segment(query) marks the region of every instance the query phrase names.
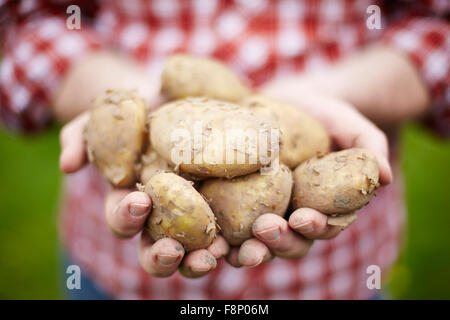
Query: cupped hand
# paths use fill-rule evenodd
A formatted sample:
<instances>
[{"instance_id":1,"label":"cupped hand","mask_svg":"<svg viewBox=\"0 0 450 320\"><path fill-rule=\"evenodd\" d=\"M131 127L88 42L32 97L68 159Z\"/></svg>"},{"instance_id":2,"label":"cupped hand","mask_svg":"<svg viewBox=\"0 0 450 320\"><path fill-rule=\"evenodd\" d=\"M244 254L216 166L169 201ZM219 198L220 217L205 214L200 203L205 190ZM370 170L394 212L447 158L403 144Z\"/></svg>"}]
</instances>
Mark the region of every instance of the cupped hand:
<instances>
[{"instance_id":1,"label":"cupped hand","mask_svg":"<svg viewBox=\"0 0 450 320\"><path fill-rule=\"evenodd\" d=\"M254 237L244 242L240 247L232 248L227 257L227 261L234 266L244 266L253 267L270 260L276 256L282 258L302 258L307 254L314 240L335 238L341 231L341 227L328 225L328 216L318 211L310 208L300 208L291 213L287 220L277 215L269 213L260 216L255 222L252 229ZM274 86L265 88L265 94L291 103L306 111L314 117L325 127L333 142L339 149L346 149L354 147L364 148L373 153L377 160L379 165L380 183L385 185L392 181L392 174L388 159L388 143L385 134L370 121L361 114L352 106L344 101L335 98L313 93L305 93L299 96L299 91L287 91L283 87Z\"/></svg>"},{"instance_id":2,"label":"cupped hand","mask_svg":"<svg viewBox=\"0 0 450 320\"><path fill-rule=\"evenodd\" d=\"M205 275L216 267L218 259L228 254L229 246L221 235L207 248L186 253L182 245L174 239L166 238L154 242L145 230L145 222L152 209L152 201L146 193L130 189L119 189L111 188L105 199L105 219L110 228L117 236L129 238L141 232L141 236L139 248L139 260L144 270L153 276L164 277L169 276L178 270L185 276L194 278ZM64 173L74 173L83 167L87 160L83 132L89 118L89 113L83 113L64 126L60 135L61 146L60 167Z\"/></svg>"}]
</instances>

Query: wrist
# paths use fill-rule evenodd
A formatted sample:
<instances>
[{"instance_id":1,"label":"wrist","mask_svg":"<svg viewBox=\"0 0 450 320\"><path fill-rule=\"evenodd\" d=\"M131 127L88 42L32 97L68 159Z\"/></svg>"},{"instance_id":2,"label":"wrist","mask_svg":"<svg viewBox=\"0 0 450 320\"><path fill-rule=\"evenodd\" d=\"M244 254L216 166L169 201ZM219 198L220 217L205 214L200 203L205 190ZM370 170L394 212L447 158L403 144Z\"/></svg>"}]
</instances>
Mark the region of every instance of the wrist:
<instances>
[{"instance_id":1,"label":"wrist","mask_svg":"<svg viewBox=\"0 0 450 320\"><path fill-rule=\"evenodd\" d=\"M350 102L351 98L350 96L351 88L356 86L351 80L351 77L345 69L338 66L333 66L320 72L306 74L301 77L301 81L304 87L308 89L311 92L334 97L345 101Z\"/></svg>"},{"instance_id":2,"label":"wrist","mask_svg":"<svg viewBox=\"0 0 450 320\"><path fill-rule=\"evenodd\" d=\"M336 97L342 100L346 100L348 90L347 89L346 78L342 73L332 69L328 69L324 72L310 73L290 76L273 80L264 85L260 90L261 93L276 98L292 102L303 102L307 97L322 96Z\"/></svg>"},{"instance_id":3,"label":"wrist","mask_svg":"<svg viewBox=\"0 0 450 320\"><path fill-rule=\"evenodd\" d=\"M56 119L64 122L70 120L79 114L87 110L91 107L93 99L107 90L112 89L117 89L136 90L137 94L144 98L148 107L154 108L155 104L159 103L159 99L160 82L159 77L152 77L142 71L142 67L130 60L116 54L108 52L96 52L86 57L73 65L61 83L52 100L52 110Z\"/></svg>"}]
</instances>

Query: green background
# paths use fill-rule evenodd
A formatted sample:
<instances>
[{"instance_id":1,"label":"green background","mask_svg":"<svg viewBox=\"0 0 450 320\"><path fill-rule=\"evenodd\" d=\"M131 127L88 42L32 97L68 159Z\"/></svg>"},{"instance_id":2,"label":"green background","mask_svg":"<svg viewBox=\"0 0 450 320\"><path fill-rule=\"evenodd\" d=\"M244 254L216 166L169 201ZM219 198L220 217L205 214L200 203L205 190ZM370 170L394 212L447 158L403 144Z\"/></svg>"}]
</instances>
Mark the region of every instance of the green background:
<instances>
[{"instance_id":1,"label":"green background","mask_svg":"<svg viewBox=\"0 0 450 320\"><path fill-rule=\"evenodd\" d=\"M59 282L62 274L58 259L57 210L58 209L62 176L58 168L58 128L55 127L34 138L15 135L0 128L0 299L56 299L61 298ZM389 293L393 298L416 299L450 298L450 142L437 139L419 126L409 125L401 130L401 157L405 180L409 221L406 236L406 245L392 273L388 283Z\"/></svg>"}]
</instances>

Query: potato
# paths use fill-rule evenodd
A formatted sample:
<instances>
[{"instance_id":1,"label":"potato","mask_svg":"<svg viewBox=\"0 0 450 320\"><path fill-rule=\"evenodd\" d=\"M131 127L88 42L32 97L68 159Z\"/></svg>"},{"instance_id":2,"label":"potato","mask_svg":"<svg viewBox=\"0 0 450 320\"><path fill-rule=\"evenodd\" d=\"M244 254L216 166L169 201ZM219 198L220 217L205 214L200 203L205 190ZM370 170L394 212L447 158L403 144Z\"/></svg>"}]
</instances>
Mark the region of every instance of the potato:
<instances>
[{"instance_id":1,"label":"potato","mask_svg":"<svg viewBox=\"0 0 450 320\"><path fill-rule=\"evenodd\" d=\"M173 172L187 180L196 183L203 180L203 178L195 176L191 174L185 172L175 171L175 168L172 166L165 160L150 146L148 146L145 153L141 157L141 161L137 168L139 179L142 184L146 184L150 179L154 175L161 172Z\"/></svg>"},{"instance_id":2,"label":"potato","mask_svg":"<svg viewBox=\"0 0 450 320\"><path fill-rule=\"evenodd\" d=\"M173 168L168 164L168 162L161 158L151 146L148 146L147 150L142 156L140 165L138 170L140 182L145 185L150 179L152 177L156 174L162 172L167 172L172 171Z\"/></svg>"},{"instance_id":3,"label":"potato","mask_svg":"<svg viewBox=\"0 0 450 320\"><path fill-rule=\"evenodd\" d=\"M172 173L163 172L153 175L143 189L152 199L153 207L147 222L148 231L150 235L155 241L165 237L170 237L180 242L184 247L186 251L190 251L207 247L212 243L216 236L215 216L204 199L192 186L190 182Z\"/></svg>"},{"instance_id":4,"label":"potato","mask_svg":"<svg viewBox=\"0 0 450 320\"><path fill-rule=\"evenodd\" d=\"M266 107L269 111L273 113L279 124L281 132L280 161L292 169L296 167L304 161L318 155L328 153L330 146L330 140L325 130L320 123L306 113L299 109L286 103L266 97L262 95L252 95L241 100L241 105L255 108Z\"/></svg>"},{"instance_id":5,"label":"potato","mask_svg":"<svg viewBox=\"0 0 450 320\"><path fill-rule=\"evenodd\" d=\"M256 171L264 165L270 164L271 158L271 147L278 153L278 140L271 138L273 132L277 134L279 130L269 117L232 103L205 98L189 98L168 103L150 115L150 134L151 144L158 154L176 168L199 177L224 177L229 178L248 174ZM266 149L260 148L262 144Z\"/></svg>"},{"instance_id":6,"label":"potato","mask_svg":"<svg viewBox=\"0 0 450 320\"><path fill-rule=\"evenodd\" d=\"M327 223L328 225L337 226L341 228L341 231L345 229L355 221L356 221L357 217L355 213L354 212L350 212L345 214L333 216L329 216L328 219Z\"/></svg>"},{"instance_id":7,"label":"potato","mask_svg":"<svg viewBox=\"0 0 450 320\"><path fill-rule=\"evenodd\" d=\"M374 156L367 150L356 148L335 152L322 157L308 160L296 168L294 172L293 207L298 208L306 207L315 209L323 213L334 216L351 213L369 203L379 185L379 171L377 162Z\"/></svg>"},{"instance_id":8,"label":"potato","mask_svg":"<svg viewBox=\"0 0 450 320\"><path fill-rule=\"evenodd\" d=\"M100 97L95 100L93 109L90 112L90 117L84 133L89 161L93 162L111 184L117 187L130 187L134 185L136 181L135 166L138 161L143 148L146 135L146 113L143 99L135 96L131 91L107 91L105 95Z\"/></svg>"},{"instance_id":9,"label":"potato","mask_svg":"<svg viewBox=\"0 0 450 320\"><path fill-rule=\"evenodd\" d=\"M229 180L221 179L213 179L205 181L201 187L199 192L206 198L216 217L222 233L225 239L232 245L239 245L246 240L252 237L252 225L259 216L266 213L274 213L278 215L283 216L289 204L293 182L291 170L283 164L279 168L274 174L262 175L259 172Z\"/></svg>"},{"instance_id":10,"label":"potato","mask_svg":"<svg viewBox=\"0 0 450 320\"><path fill-rule=\"evenodd\" d=\"M249 93L249 89L244 85L233 71L219 61L205 58L198 58L188 55L178 54L170 56L167 60L162 73L162 85L161 90L163 94L171 100L188 97L202 96L234 102L239 100Z\"/></svg>"}]
</instances>

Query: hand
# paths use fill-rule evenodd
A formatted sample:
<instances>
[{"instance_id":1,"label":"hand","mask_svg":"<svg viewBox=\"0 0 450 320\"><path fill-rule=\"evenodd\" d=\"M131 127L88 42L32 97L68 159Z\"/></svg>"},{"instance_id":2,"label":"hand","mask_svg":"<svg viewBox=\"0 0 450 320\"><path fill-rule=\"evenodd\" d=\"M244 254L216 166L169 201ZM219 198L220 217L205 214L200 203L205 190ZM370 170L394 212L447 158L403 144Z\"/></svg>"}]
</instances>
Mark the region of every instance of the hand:
<instances>
[{"instance_id":1,"label":"hand","mask_svg":"<svg viewBox=\"0 0 450 320\"><path fill-rule=\"evenodd\" d=\"M139 252L139 259L142 266L150 275L161 277L169 276L179 269L182 274L188 277L201 277L216 267L217 260L228 253L230 247L221 235L207 248L186 253L182 245L174 239L166 238L153 242L144 228L145 222L152 208L152 202L147 194L133 190L111 188L105 200L105 218L112 231L119 237L132 237L142 231ZM86 162L86 153L83 137L83 130L89 119L88 113L83 113L63 127L60 137L62 149L60 157L60 167L63 172L70 173L78 171Z\"/></svg>"},{"instance_id":2,"label":"hand","mask_svg":"<svg viewBox=\"0 0 450 320\"><path fill-rule=\"evenodd\" d=\"M340 227L328 225L328 216L311 208L301 208L294 211L287 221L280 216L270 213L260 216L253 225L253 233L255 237L246 241L238 248L233 248L227 257L227 261L234 266L244 266L253 267L270 260L275 256L283 258L301 258L307 254L314 240L319 239L330 239L336 237L341 231ZM279 86L275 84L265 89L266 94L290 102L314 116L325 128L337 147L344 149L355 147L365 148L374 154L379 164L381 184L389 184L392 179L391 169L388 160L388 143L385 134L371 122L363 116L351 105L337 98L323 96L323 94L305 93L299 95L299 91L286 91L286 85Z\"/></svg>"}]
</instances>

